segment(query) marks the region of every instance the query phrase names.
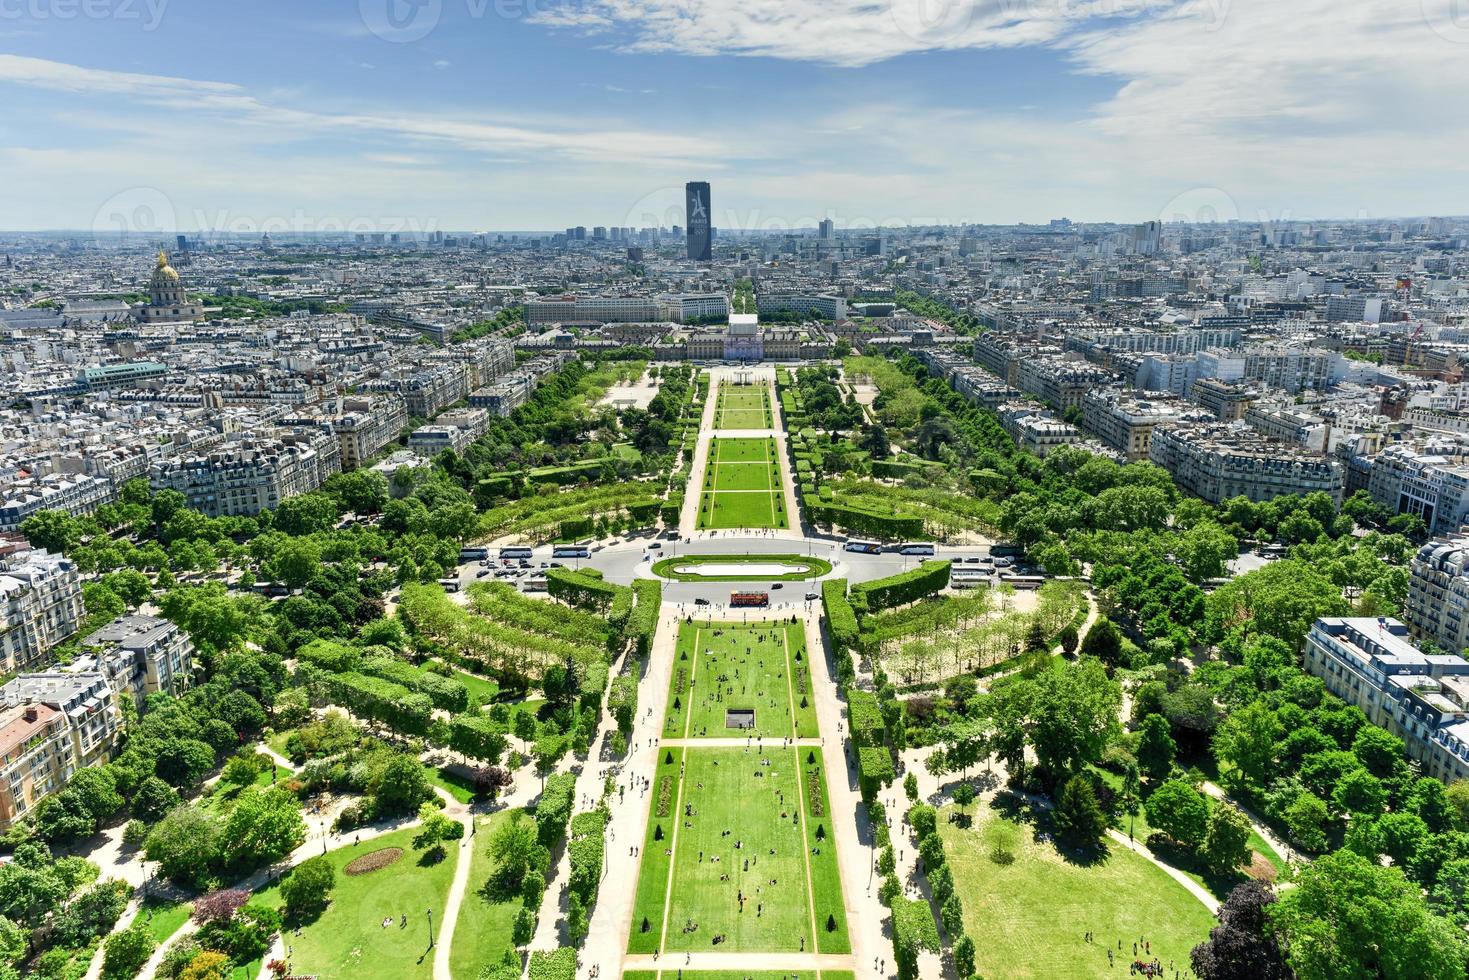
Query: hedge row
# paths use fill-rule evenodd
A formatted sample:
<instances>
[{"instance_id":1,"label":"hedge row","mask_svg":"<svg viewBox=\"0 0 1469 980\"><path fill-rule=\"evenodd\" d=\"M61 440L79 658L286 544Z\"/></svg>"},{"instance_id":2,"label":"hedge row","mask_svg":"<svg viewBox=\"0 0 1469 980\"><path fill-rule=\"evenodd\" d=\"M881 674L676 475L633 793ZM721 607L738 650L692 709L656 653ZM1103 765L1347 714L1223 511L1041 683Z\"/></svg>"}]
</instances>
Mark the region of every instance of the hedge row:
<instances>
[{"instance_id":1,"label":"hedge row","mask_svg":"<svg viewBox=\"0 0 1469 980\"><path fill-rule=\"evenodd\" d=\"M319 689L328 700L346 709L356 717L379 722L401 733L420 736L428 734L434 706L428 697L390 681L353 672L319 674L315 681Z\"/></svg>"},{"instance_id":2,"label":"hedge row","mask_svg":"<svg viewBox=\"0 0 1469 980\"><path fill-rule=\"evenodd\" d=\"M885 745L859 747L858 753L859 788L864 800L869 802L873 800L882 787L889 785L895 777L895 773L891 750Z\"/></svg>"},{"instance_id":3,"label":"hedge row","mask_svg":"<svg viewBox=\"0 0 1469 980\"><path fill-rule=\"evenodd\" d=\"M948 585L951 563L947 560L932 560L924 562L916 568L904 573L864 583L854 587L854 605L868 612L874 612L907 604L938 592Z\"/></svg>"},{"instance_id":4,"label":"hedge row","mask_svg":"<svg viewBox=\"0 0 1469 980\"><path fill-rule=\"evenodd\" d=\"M626 633L635 644L639 656L646 656L650 650L656 629L661 602L662 583L656 580L646 579L639 579L632 585L632 592L636 597L636 601L626 626Z\"/></svg>"},{"instance_id":5,"label":"hedge row","mask_svg":"<svg viewBox=\"0 0 1469 980\"><path fill-rule=\"evenodd\" d=\"M564 834L571 818L575 794L576 774L569 772L552 775L546 779L545 788L536 807L535 816L539 840L543 846L552 847Z\"/></svg>"},{"instance_id":6,"label":"hedge row","mask_svg":"<svg viewBox=\"0 0 1469 980\"><path fill-rule=\"evenodd\" d=\"M578 965L577 949L570 947L563 947L552 952L536 951L531 953L528 969L528 980L576 980Z\"/></svg>"},{"instance_id":7,"label":"hedge row","mask_svg":"<svg viewBox=\"0 0 1469 980\"><path fill-rule=\"evenodd\" d=\"M624 674L613 680L608 697L608 709L616 721L619 729L624 735L630 734L636 717L638 698L638 677L634 674Z\"/></svg>"},{"instance_id":8,"label":"hedge row","mask_svg":"<svg viewBox=\"0 0 1469 980\"><path fill-rule=\"evenodd\" d=\"M888 540L920 538L924 533L924 522L921 516L879 513L855 506L807 500L807 507L810 518L814 523L841 528L857 534Z\"/></svg>"},{"instance_id":9,"label":"hedge row","mask_svg":"<svg viewBox=\"0 0 1469 980\"><path fill-rule=\"evenodd\" d=\"M626 587L620 587L603 581L599 573L594 570L577 571L563 567L548 568L546 574L549 595L573 606L605 613L611 609L620 589L626 591Z\"/></svg>"},{"instance_id":10,"label":"hedge row","mask_svg":"<svg viewBox=\"0 0 1469 980\"><path fill-rule=\"evenodd\" d=\"M885 733L884 723L876 693L869 691L853 689L848 692L848 711L853 742L860 748L883 746Z\"/></svg>"},{"instance_id":11,"label":"hedge row","mask_svg":"<svg viewBox=\"0 0 1469 980\"><path fill-rule=\"evenodd\" d=\"M420 670L391 656L368 656L363 658L358 669L360 673L394 682L429 697L435 708L450 712L462 712L469 706L469 693L464 685L450 678Z\"/></svg>"},{"instance_id":12,"label":"hedge row","mask_svg":"<svg viewBox=\"0 0 1469 980\"><path fill-rule=\"evenodd\" d=\"M497 764L508 745L502 725L481 714L456 715L448 724L448 745L453 750L489 765Z\"/></svg>"}]
</instances>

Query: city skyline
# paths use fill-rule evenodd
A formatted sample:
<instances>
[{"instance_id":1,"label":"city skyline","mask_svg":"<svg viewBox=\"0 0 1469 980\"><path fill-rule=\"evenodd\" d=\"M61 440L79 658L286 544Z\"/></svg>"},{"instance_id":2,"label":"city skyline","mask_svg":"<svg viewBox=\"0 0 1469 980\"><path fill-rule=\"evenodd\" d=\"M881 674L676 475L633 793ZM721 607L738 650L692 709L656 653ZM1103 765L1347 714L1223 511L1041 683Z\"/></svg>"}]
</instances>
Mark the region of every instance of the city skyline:
<instances>
[{"instance_id":1,"label":"city skyline","mask_svg":"<svg viewBox=\"0 0 1469 980\"><path fill-rule=\"evenodd\" d=\"M720 184L713 224L727 230L806 228L831 215L840 227L1072 220L1130 223L1152 219L1331 220L1463 213L1468 123L1433 109L1469 72L1469 30L1448 2L1358 5L1349 17L1323 3L1195 2L797 4L763 16L743 5L703 0L685 17L667 3L368 0L309 15L280 2L202 11L166 3L95 3L82 12L38 1L0 15L0 87L8 103L0 224L11 230L151 228L189 232L375 224L389 229L552 229L584 221L636 227L678 223L684 182L694 176Z\"/></svg>"}]
</instances>

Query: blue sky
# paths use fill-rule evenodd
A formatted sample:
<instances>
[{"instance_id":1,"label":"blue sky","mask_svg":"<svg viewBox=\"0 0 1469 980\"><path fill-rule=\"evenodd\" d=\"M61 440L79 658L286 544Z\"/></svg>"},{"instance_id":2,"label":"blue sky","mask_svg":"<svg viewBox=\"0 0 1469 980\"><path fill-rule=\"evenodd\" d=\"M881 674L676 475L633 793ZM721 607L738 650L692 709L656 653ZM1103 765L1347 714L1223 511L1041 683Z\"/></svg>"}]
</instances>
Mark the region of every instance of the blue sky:
<instances>
[{"instance_id":1,"label":"blue sky","mask_svg":"<svg viewBox=\"0 0 1469 980\"><path fill-rule=\"evenodd\" d=\"M682 181L703 178L714 183L714 219L721 227L802 228L829 214L842 226L967 221L1119 220L1207 216L1272 219L1469 213L1469 116L1460 107L1469 79L1469 11L1460 0L1015 0L12 0L0 3L0 228L319 229L551 229L573 224L641 225L677 221Z\"/></svg>"}]
</instances>

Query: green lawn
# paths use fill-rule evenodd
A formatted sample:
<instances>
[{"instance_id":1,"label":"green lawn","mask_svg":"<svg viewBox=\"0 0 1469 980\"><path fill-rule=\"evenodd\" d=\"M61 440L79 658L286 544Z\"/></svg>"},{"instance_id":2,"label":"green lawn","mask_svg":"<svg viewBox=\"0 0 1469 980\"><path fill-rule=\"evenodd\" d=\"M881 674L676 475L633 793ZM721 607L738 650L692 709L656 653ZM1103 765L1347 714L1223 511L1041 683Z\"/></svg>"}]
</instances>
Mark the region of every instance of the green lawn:
<instances>
[{"instance_id":1,"label":"green lawn","mask_svg":"<svg viewBox=\"0 0 1469 980\"><path fill-rule=\"evenodd\" d=\"M716 408L716 427L723 429L761 429L773 427L773 422L769 386L761 384L748 386L721 385Z\"/></svg>"},{"instance_id":2,"label":"green lawn","mask_svg":"<svg viewBox=\"0 0 1469 980\"><path fill-rule=\"evenodd\" d=\"M675 665L671 674L664 736L678 738L762 736L772 738L819 736L802 625L760 622L746 625L734 623L680 624ZM753 709L754 725L747 729L727 727L727 710Z\"/></svg>"},{"instance_id":3,"label":"green lawn","mask_svg":"<svg viewBox=\"0 0 1469 980\"><path fill-rule=\"evenodd\" d=\"M492 702L498 697L500 689L498 684L494 680L461 670L456 669L453 678L463 685L469 692L471 703L486 705Z\"/></svg>"},{"instance_id":4,"label":"green lawn","mask_svg":"<svg viewBox=\"0 0 1469 980\"><path fill-rule=\"evenodd\" d=\"M773 438L717 438L711 441L699 511L699 528L784 528L789 526L789 515L785 513L777 445Z\"/></svg>"},{"instance_id":5,"label":"green lawn","mask_svg":"<svg viewBox=\"0 0 1469 980\"><path fill-rule=\"evenodd\" d=\"M795 555L694 555L663 559L653 564L651 570L654 574L671 580L689 582L732 581L796 581L823 576L832 570L831 562L821 558ZM726 566L751 563L783 565L791 568L788 573L771 576L753 576L737 572L726 574L721 572L720 565ZM698 568L698 571L679 571L685 568Z\"/></svg>"},{"instance_id":6,"label":"green lawn","mask_svg":"<svg viewBox=\"0 0 1469 980\"><path fill-rule=\"evenodd\" d=\"M332 851L327 856L339 872L329 908L315 921L302 927L300 935L288 935L286 942L295 949L290 963L295 974L313 974L324 980L395 980L399 978L432 978L433 953L428 952L428 910L433 909L434 930L438 930L454 870L456 848L451 847L447 858L435 864L422 864L422 854L411 847L416 828L408 828ZM355 877L342 874L342 867L357 857L387 847L401 847L405 852L397 862L385 868ZM273 885L257 893L251 901L279 907L279 889ZM408 915L408 927L400 928L401 915ZM381 922L391 916L392 924L384 929Z\"/></svg>"},{"instance_id":7,"label":"green lawn","mask_svg":"<svg viewBox=\"0 0 1469 980\"><path fill-rule=\"evenodd\" d=\"M460 803L469 803L475 798L475 790L472 782L459 775L452 772L446 767L436 768L432 766L424 765L425 773L430 783L445 790Z\"/></svg>"},{"instance_id":8,"label":"green lawn","mask_svg":"<svg viewBox=\"0 0 1469 980\"><path fill-rule=\"evenodd\" d=\"M677 781L677 763L660 765L651 803L650 826L630 945L634 953L656 947L660 930L664 951L793 952L813 950L813 927L807 880L807 858L819 859L811 874L818 880L818 929L822 951L845 952L849 947L833 848L823 845L821 855L809 854L810 816L802 812L802 777L797 748L764 751L710 748L684 751L687 770L667 816L657 816L659 784L666 773ZM662 900L667 883L669 849L673 849L671 903L665 918ZM828 934L823 926L830 914L837 929ZM646 934L640 930L644 918L652 926Z\"/></svg>"},{"instance_id":9,"label":"green lawn","mask_svg":"<svg viewBox=\"0 0 1469 980\"><path fill-rule=\"evenodd\" d=\"M505 951L513 949L511 941L513 922L520 905L518 901L497 901L486 887L497 866L489 851L489 842L496 829L510 819L511 810L501 810L491 814L478 816L467 889L452 940L450 967L453 977L476 978L483 967L499 963Z\"/></svg>"},{"instance_id":10,"label":"green lawn","mask_svg":"<svg viewBox=\"0 0 1469 980\"><path fill-rule=\"evenodd\" d=\"M1035 839L1035 828L981 807L972 829L948 822L948 807L938 820L958 894L963 902L966 931L976 939L978 974L1014 978L1108 976L1107 947L1118 957L1119 977L1132 960L1132 943L1142 936L1152 944L1151 958L1187 965L1189 949L1207 937L1215 918L1194 896L1145 858L1117 845L1090 864L1063 859L1053 844ZM992 855L1006 825L1010 827L1013 860L1004 864ZM1083 941L1087 930L1096 935L1093 944Z\"/></svg>"},{"instance_id":11,"label":"green lawn","mask_svg":"<svg viewBox=\"0 0 1469 980\"><path fill-rule=\"evenodd\" d=\"M151 897L143 902L137 921L144 922L156 941L161 944L176 932L190 917L192 908L191 903L156 897Z\"/></svg>"}]
</instances>

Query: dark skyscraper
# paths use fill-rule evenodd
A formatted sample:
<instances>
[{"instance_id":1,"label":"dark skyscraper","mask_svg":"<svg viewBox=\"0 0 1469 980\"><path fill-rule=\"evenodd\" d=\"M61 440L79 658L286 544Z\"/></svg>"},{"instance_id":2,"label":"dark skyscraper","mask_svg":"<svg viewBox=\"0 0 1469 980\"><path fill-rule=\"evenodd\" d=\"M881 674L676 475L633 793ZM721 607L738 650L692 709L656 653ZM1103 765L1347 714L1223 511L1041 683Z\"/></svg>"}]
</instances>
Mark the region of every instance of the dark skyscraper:
<instances>
[{"instance_id":1,"label":"dark skyscraper","mask_svg":"<svg viewBox=\"0 0 1469 980\"><path fill-rule=\"evenodd\" d=\"M686 186L686 215L688 259L696 261L711 261L711 250L710 185L706 182L688 182Z\"/></svg>"}]
</instances>

